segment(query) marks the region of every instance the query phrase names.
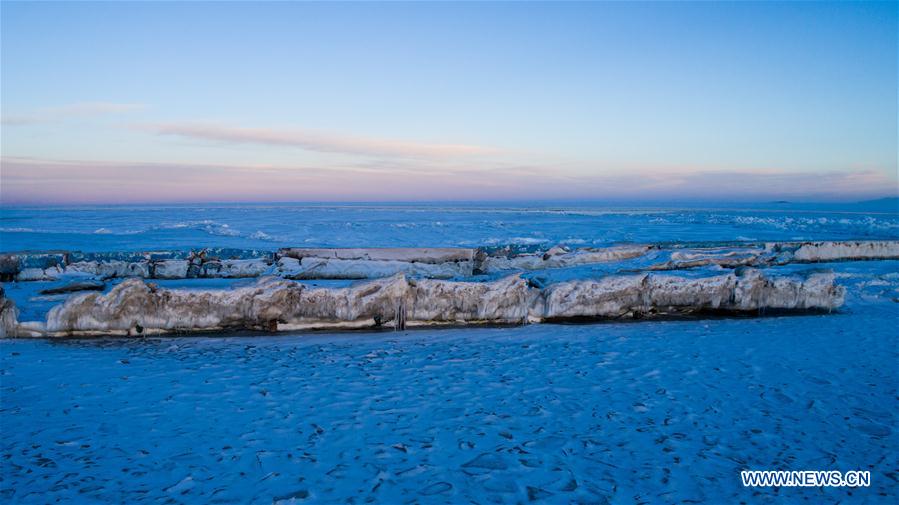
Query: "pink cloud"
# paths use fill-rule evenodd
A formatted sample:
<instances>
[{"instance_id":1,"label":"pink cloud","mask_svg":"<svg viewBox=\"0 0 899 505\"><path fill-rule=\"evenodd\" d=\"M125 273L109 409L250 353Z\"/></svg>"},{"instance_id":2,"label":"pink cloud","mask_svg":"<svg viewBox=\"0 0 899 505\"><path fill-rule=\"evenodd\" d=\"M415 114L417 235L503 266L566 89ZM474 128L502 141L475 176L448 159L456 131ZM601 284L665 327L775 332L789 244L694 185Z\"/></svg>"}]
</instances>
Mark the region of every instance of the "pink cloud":
<instances>
[{"instance_id":1,"label":"pink cloud","mask_svg":"<svg viewBox=\"0 0 899 505\"><path fill-rule=\"evenodd\" d=\"M756 201L774 199L831 200L854 200L897 195L897 180L880 171L854 171L819 173L793 173L770 171L668 173L664 171L570 175L550 167L503 165L472 167L466 163L447 168L444 164L429 166L418 163L337 165L325 167L311 166L243 166L220 164L61 161L23 158L3 158L0 200L3 204L42 203L121 203L219 201L369 201L579 199L640 200L711 200Z\"/></svg>"},{"instance_id":2,"label":"pink cloud","mask_svg":"<svg viewBox=\"0 0 899 505\"><path fill-rule=\"evenodd\" d=\"M195 123L166 123L146 127L161 135L169 135L187 138L238 144L257 144L293 147L313 151L371 156L382 156L408 158L446 158L490 154L495 150L478 146L459 144L437 144L373 138L320 132L306 129L283 129L234 127L211 124Z\"/></svg>"}]
</instances>

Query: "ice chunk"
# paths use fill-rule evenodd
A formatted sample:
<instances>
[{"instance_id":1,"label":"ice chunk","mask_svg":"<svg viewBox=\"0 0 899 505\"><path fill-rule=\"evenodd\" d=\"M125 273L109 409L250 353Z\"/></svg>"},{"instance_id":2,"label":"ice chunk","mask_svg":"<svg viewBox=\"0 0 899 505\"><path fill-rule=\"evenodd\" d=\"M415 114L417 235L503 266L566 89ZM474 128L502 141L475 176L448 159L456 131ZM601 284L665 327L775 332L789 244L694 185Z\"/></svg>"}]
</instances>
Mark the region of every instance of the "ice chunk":
<instances>
[{"instance_id":1,"label":"ice chunk","mask_svg":"<svg viewBox=\"0 0 899 505\"><path fill-rule=\"evenodd\" d=\"M272 277L261 278L255 285L227 290L165 290L137 279L126 280L106 294L77 294L50 311L43 333L50 335L107 334L135 335L147 333L204 331L241 328L273 331L306 328L353 328L391 326L396 328L434 324L513 324L575 318L616 318L691 313L707 311L742 312L770 309L807 310L832 310L843 304L844 289L834 283L833 274L814 274L806 278L768 278L752 268L744 272L701 278L690 278L644 274L562 282L544 287L530 286L516 274L493 282L458 282L432 279L408 280L401 274L344 288L311 288L298 283Z\"/></svg>"}]
</instances>

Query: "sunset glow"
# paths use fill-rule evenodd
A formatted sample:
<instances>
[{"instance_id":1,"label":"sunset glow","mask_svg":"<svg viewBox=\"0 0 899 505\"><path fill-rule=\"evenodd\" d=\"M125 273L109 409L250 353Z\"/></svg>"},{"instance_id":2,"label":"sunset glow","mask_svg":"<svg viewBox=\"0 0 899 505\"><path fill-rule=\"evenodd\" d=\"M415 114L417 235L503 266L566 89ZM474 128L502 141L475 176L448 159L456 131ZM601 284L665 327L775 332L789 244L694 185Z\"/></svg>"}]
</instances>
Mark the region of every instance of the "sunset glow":
<instances>
[{"instance_id":1,"label":"sunset glow","mask_svg":"<svg viewBox=\"0 0 899 505\"><path fill-rule=\"evenodd\" d=\"M876 4L617 4L362 4L334 5L310 3L220 4L212 14L200 4L137 3L68 5L36 3L4 3L2 39L2 204L210 201L610 199L648 200L741 199L855 200L897 195L897 4Z\"/></svg>"}]
</instances>

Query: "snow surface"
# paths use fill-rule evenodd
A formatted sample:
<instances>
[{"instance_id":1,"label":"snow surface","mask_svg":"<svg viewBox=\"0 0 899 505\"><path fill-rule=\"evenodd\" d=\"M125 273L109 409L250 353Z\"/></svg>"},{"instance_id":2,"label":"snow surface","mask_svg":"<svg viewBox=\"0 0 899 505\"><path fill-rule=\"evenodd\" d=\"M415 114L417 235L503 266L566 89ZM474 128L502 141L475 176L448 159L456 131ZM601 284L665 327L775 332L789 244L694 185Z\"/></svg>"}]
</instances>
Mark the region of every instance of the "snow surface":
<instances>
[{"instance_id":1,"label":"snow surface","mask_svg":"<svg viewBox=\"0 0 899 505\"><path fill-rule=\"evenodd\" d=\"M292 498L296 502L473 503L568 502L607 503L888 503L896 500L899 337L897 333L899 280L894 264L850 263L837 275L849 290L846 310L830 315L450 330L248 337L69 340L2 340L3 500L8 503L70 501L276 502ZM859 489L817 488L747 489L738 480L741 469L859 469L872 471L872 487Z\"/></svg>"}]
</instances>

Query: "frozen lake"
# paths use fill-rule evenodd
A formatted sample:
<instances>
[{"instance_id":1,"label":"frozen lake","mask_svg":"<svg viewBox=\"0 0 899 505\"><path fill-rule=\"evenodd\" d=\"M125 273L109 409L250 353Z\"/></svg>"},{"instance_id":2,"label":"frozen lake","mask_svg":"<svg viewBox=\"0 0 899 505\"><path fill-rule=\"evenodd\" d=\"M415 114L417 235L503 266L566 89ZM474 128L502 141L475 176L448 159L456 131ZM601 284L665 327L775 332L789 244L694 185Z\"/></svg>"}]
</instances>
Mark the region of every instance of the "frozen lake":
<instances>
[{"instance_id":1,"label":"frozen lake","mask_svg":"<svg viewBox=\"0 0 899 505\"><path fill-rule=\"evenodd\" d=\"M847 303L838 313L799 316L378 332L117 339L0 341L0 419L3 433L0 496L4 503L367 503L895 503L899 481L899 333L899 261L869 261L778 267L783 271L831 268L847 291ZM899 222L895 213L722 210L602 212L579 209L530 211L297 209L294 221L284 221L285 210L235 208L228 210L138 209L129 219L123 209L3 211L2 250L63 248L108 251L202 245L276 248L284 245L378 246L496 244L572 241L586 245L646 240L719 241L779 239L896 238ZM743 488L739 471L749 469L872 471L870 488ZM40 283L5 283L9 296L29 302ZM22 305L25 315L41 318L54 300ZM602 270L582 269L566 275L604 275ZM229 285L223 280L195 281L201 285Z\"/></svg>"},{"instance_id":2,"label":"frozen lake","mask_svg":"<svg viewBox=\"0 0 899 505\"><path fill-rule=\"evenodd\" d=\"M218 247L253 248L272 251L280 247L466 247L516 245L543 245L600 246L626 242L779 241L790 240L899 239L899 209L894 201L865 204L818 206L783 203L745 204L739 207L698 208L553 204L506 203L488 204L349 204L341 205L257 204L138 206L26 207L0 209L0 251L34 250L131 251Z\"/></svg>"}]
</instances>

